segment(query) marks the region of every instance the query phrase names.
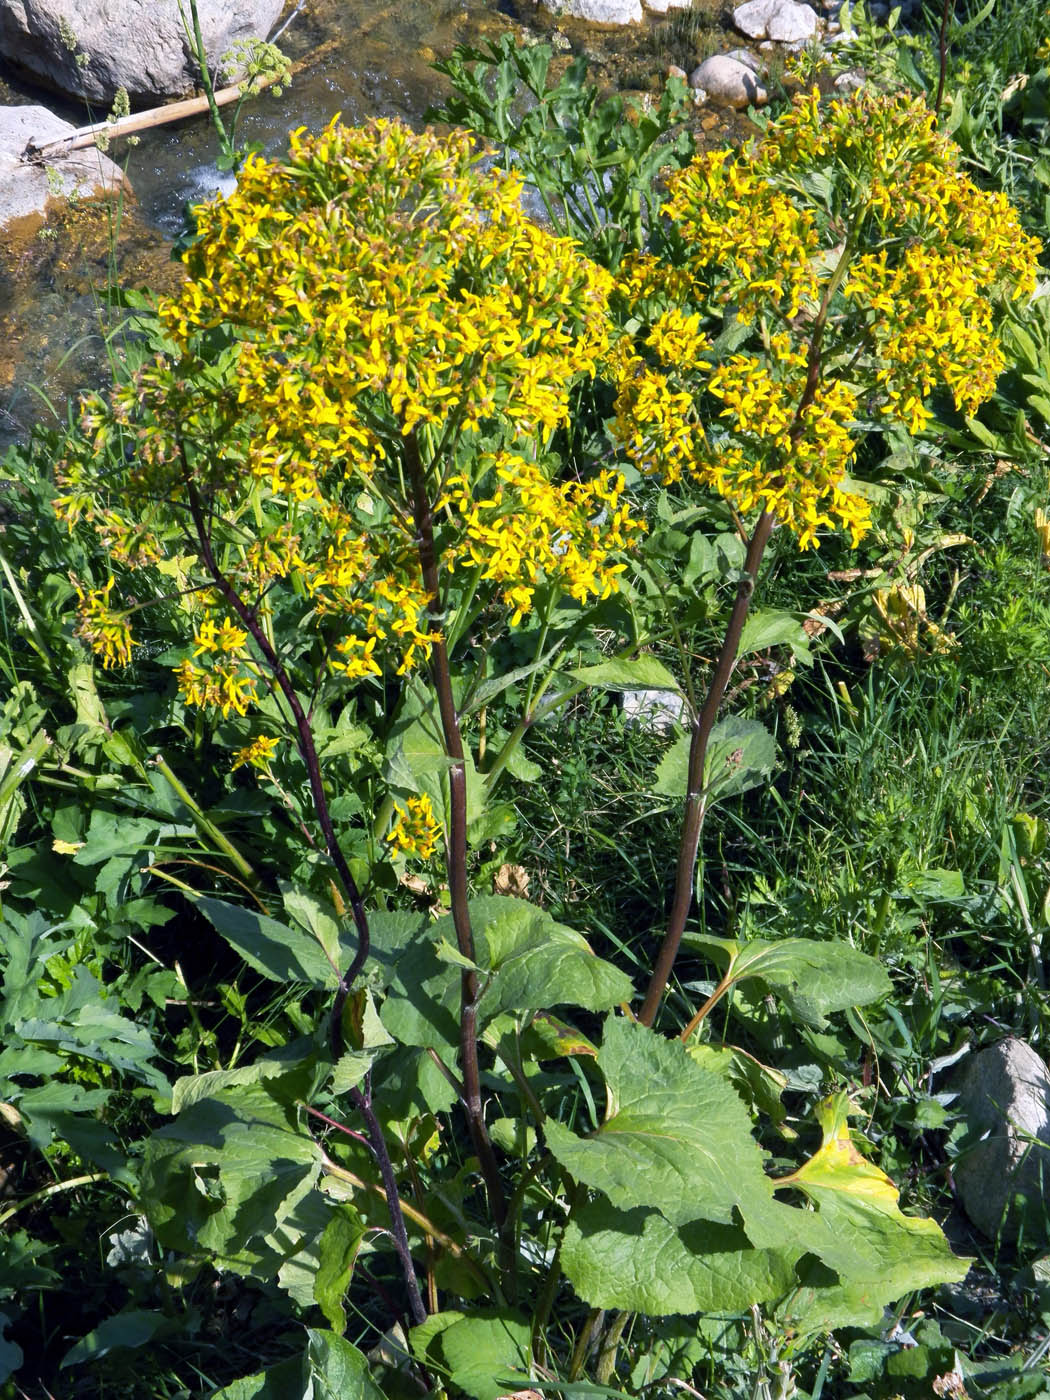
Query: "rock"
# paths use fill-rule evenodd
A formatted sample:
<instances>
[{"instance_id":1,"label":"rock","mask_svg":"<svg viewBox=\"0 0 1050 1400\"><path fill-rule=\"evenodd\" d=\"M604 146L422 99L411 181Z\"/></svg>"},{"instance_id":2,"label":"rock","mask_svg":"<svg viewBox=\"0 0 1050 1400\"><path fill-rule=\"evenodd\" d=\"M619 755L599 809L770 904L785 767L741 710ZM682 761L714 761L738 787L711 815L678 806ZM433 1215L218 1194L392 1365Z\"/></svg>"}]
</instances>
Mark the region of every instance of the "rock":
<instances>
[{"instance_id":1,"label":"rock","mask_svg":"<svg viewBox=\"0 0 1050 1400\"><path fill-rule=\"evenodd\" d=\"M687 75L685 70L676 65L672 64L666 68L665 77L668 79L677 78L683 82L687 82Z\"/></svg>"},{"instance_id":2,"label":"rock","mask_svg":"<svg viewBox=\"0 0 1050 1400\"><path fill-rule=\"evenodd\" d=\"M643 0L646 10L658 14L666 14L669 10L682 9L689 10L692 5L692 0Z\"/></svg>"},{"instance_id":3,"label":"rock","mask_svg":"<svg viewBox=\"0 0 1050 1400\"><path fill-rule=\"evenodd\" d=\"M653 732L666 733L683 723L686 709L684 698L674 692L648 689L636 689L622 692L622 707L625 721L636 723Z\"/></svg>"},{"instance_id":4,"label":"rock","mask_svg":"<svg viewBox=\"0 0 1050 1400\"><path fill-rule=\"evenodd\" d=\"M958 1105L968 1131L953 1173L962 1206L975 1226L991 1240L1002 1230L1004 1238L1016 1238L1023 1221L1027 1234L1038 1228L1044 1234L1050 1209L1050 1113L1050 1072L1035 1051L1022 1040L1008 1038L972 1057L960 1080Z\"/></svg>"},{"instance_id":5,"label":"rock","mask_svg":"<svg viewBox=\"0 0 1050 1400\"><path fill-rule=\"evenodd\" d=\"M0 227L5 228L14 221L35 216L42 219L46 214L49 203L77 198L90 199L131 191L120 168L93 145L47 164L30 164L21 159L29 141L40 144L56 140L72 133L75 128L41 106L0 107Z\"/></svg>"},{"instance_id":6,"label":"rock","mask_svg":"<svg viewBox=\"0 0 1050 1400\"><path fill-rule=\"evenodd\" d=\"M740 109L752 104L758 106L767 102L767 93L758 83L753 68L737 59L722 55L715 55L707 59L694 70L689 79L690 85L695 88L704 88L711 100Z\"/></svg>"},{"instance_id":7,"label":"rock","mask_svg":"<svg viewBox=\"0 0 1050 1400\"><path fill-rule=\"evenodd\" d=\"M559 17L568 17L601 24L620 25L642 22L641 0L542 0L543 7Z\"/></svg>"},{"instance_id":8,"label":"rock","mask_svg":"<svg viewBox=\"0 0 1050 1400\"><path fill-rule=\"evenodd\" d=\"M764 67L762 60L748 49L738 48L728 52L725 56L736 60L751 68L754 73L760 74Z\"/></svg>"},{"instance_id":9,"label":"rock","mask_svg":"<svg viewBox=\"0 0 1050 1400\"><path fill-rule=\"evenodd\" d=\"M53 90L109 106L119 88L124 87L133 103L149 103L161 97L182 95L195 87L199 73L179 11L178 0L0 0L0 55ZM237 40L267 36L280 14L285 0L197 0L202 36L213 71L226 51Z\"/></svg>"},{"instance_id":10,"label":"rock","mask_svg":"<svg viewBox=\"0 0 1050 1400\"><path fill-rule=\"evenodd\" d=\"M744 4L738 6L733 13L734 24L743 33L753 39L767 38L782 43L790 43L807 40L813 37L817 27L817 14L810 5L790 0L747 0Z\"/></svg>"}]
</instances>

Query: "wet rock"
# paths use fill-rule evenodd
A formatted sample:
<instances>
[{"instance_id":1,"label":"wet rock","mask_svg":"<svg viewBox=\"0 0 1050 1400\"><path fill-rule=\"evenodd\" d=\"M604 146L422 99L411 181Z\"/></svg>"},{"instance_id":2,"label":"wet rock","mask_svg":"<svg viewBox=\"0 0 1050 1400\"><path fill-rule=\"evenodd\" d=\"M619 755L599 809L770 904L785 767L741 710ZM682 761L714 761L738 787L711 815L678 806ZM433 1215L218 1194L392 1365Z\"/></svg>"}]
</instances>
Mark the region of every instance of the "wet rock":
<instances>
[{"instance_id":1,"label":"wet rock","mask_svg":"<svg viewBox=\"0 0 1050 1400\"><path fill-rule=\"evenodd\" d=\"M41 106L0 107L0 229L20 220L45 217L50 204L109 196L122 192L130 194L130 188L120 168L93 145L46 164L25 162L22 157L28 143L43 144L71 134L75 128Z\"/></svg>"},{"instance_id":2,"label":"wet rock","mask_svg":"<svg viewBox=\"0 0 1050 1400\"><path fill-rule=\"evenodd\" d=\"M559 17L564 16L596 23L620 25L638 23L642 21L642 8L640 0L542 0L543 7Z\"/></svg>"},{"instance_id":3,"label":"wet rock","mask_svg":"<svg viewBox=\"0 0 1050 1400\"><path fill-rule=\"evenodd\" d=\"M712 101L739 109L751 105L762 106L767 100L766 91L758 83L755 71L750 65L725 55L715 55L707 59L694 70L689 79L691 87L704 89Z\"/></svg>"},{"instance_id":4,"label":"wet rock","mask_svg":"<svg viewBox=\"0 0 1050 1400\"><path fill-rule=\"evenodd\" d=\"M962 1075L959 1087L959 1106L967 1131L953 1174L962 1206L970 1219L990 1240L1002 1230L1004 1238L1016 1238L1023 1223L1027 1237L1035 1230L1045 1237L1050 1202L1050 1070L1027 1043L1010 1037L972 1057Z\"/></svg>"},{"instance_id":5,"label":"wet rock","mask_svg":"<svg viewBox=\"0 0 1050 1400\"><path fill-rule=\"evenodd\" d=\"M121 86L135 103L148 103L162 97L182 95L192 90L198 81L198 69L176 0L44 0L0 0L0 55L53 90L108 106ZM267 36L280 14L285 0L197 0L202 36L213 70L228 48L238 40Z\"/></svg>"},{"instance_id":6,"label":"wet rock","mask_svg":"<svg viewBox=\"0 0 1050 1400\"><path fill-rule=\"evenodd\" d=\"M782 43L795 43L813 38L817 28L817 14L810 5L790 0L747 0L733 11L733 21L737 28L750 38L773 40Z\"/></svg>"}]
</instances>

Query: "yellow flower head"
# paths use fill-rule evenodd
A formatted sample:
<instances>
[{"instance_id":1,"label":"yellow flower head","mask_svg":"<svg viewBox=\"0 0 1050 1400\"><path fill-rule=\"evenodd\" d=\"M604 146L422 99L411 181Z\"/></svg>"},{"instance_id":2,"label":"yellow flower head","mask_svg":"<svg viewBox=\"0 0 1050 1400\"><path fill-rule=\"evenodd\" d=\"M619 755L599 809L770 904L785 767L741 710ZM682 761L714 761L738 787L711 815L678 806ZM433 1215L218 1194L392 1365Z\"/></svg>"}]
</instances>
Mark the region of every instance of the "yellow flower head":
<instances>
[{"instance_id":1,"label":"yellow flower head","mask_svg":"<svg viewBox=\"0 0 1050 1400\"><path fill-rule=\"evenodd\" d=\"M250 765L261 771L266 771L279 743L279 739L266 736L259 736L236 752L231 766L232 772L245 765Z\"/></svg>"},{"instance_id":2,"label":"yellow flower head","mask_svg":"<svg viewBox=\"0 0 1050 1400\"><path fill-rule=\"evenodd\" d=\"M423 860L429 860L436 849L442 831L435 818L430 797L424 793L416 797L410 797L405 805L394 803L395 822L385 839L397 852Z\"/></svg>"},{"instance_id":3,"label":"yellow flower head","mask_svg":"<svg viewBox=\"0 0 1050 1400\"><path fill-rule=\"evenodd\" d=\"M86 589L74 580L74 586L78 600L79 620L74 634L88 642L94 653L100 657L104 668L130 664L131 657L132 638L128 612L110 605L110 596L115 586L112 575L100 589Z\"/></svg>"}]
</instances>

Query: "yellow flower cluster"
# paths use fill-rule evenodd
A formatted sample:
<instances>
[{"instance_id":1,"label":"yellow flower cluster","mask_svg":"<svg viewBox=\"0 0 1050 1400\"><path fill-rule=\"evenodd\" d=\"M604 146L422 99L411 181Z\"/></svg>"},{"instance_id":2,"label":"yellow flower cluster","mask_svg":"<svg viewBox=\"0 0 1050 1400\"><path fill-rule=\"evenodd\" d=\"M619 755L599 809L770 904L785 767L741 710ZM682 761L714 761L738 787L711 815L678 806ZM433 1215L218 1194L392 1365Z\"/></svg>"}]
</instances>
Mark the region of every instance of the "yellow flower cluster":
<instances>
[{"instance_id":1,"label":"yellow flower cluster","mask_svg":"<svg viewBox=\"0 0 1050 1400\"><path fill-rule=\"evenodd\" d=\"M258 736L236 752L230 769L234 771L243 766L249 765L265 772L279 744L279 739L266 736Z\"/></svg>"},{"instance_id":2,"label":"yellow flower cluster","mask_svg":"<svg viewBox=\"0 0 1050 1400\"><path fill-rule=\"evenodd\" d=\"M197 528L207 520L211 552L227 578L262 619L295 617L303 654L351 682L418 667L439 638L433 601L423 584L416 499L421 471L430 500L444 498L437 520L444 566L472 568L506 599L516 622L528 611L540 580L552 581L581 601L608 595L623 567L614 557L642 528L626 507L620 475L606 471L594 482L554 485L542 466L550 433L567 422L573 383L594 371L610 351L610 274L525 217L517 175L482 169L467 133L440 136L383 120L354 129L335 121L317 136L295 131L285 160L247 159L232 195L197 208L197 236L185 255L189 280L158 307L162 350L139 366L106 402L97 397L83 404L80 444L59 467L59 510L70 524L85 518L131 567L155 566L177 581L180 611L194 618L193 648L176 670L183 702L243 715L256 698L262 660L205 569ZM681 354L700 340L698 318L669 313L656 332L664 354ZM119 654L117 618L106 615L111 657ZM481 441L488 452L513 445L498 461L478 456ZM100 481L98 462L118 463L108 482ZM102 635L98 598L90 625Z\"/></svg>"},{"instance_id":3,"label":"yellow flower cluster","mask_svg":"<svg viewBox=\"0 0 1050 1400\"><path fill-rule=\"evenodd\" d=\"M129 664L131 659L132 639L127 611L112 606L110 599L114 586L114 579L111 575L101 589L88 589L73 581L78 600L79 621L74 633L87 642L94 653L100 657L104 668Z\"/></svg>"},{"instance_id":4,"label":"yellow flower cluster","mask_svg":"<svg viewBox=\"0 0 1050 1400\"><path fill-rule=\"evenodd\" d=\"M553 483L539 465L507 451L480 460L479 476L489 470L494 481L490 493L484 498L463 475L450 479L442 503L462 524L460 545L448 553L450 570L465 562L479 569L482 578L498 583L515 626L531 609L535 592L541 582L555 583L580 603L610 595L626 565L615 561L614 551L629 549L643 531L644 523L631 515L629 505L623 500L624 482L620 473L605 470L592 482Z\"/></svg>"},{"instance_id":5,"label":"yellow flower cluster","mask_svg":"<svg viewBox=\"0 0 1050 1400\"><path fill-rule=\"evenodd\" d=\"M224 323L237 327L242 337L236 361L238 403L260 421L251 438L247 466L272 489L301 499L326 497L325 472L355 466L369 473L385 453L377 425L389 414L403 433L424 424L475 429L496 418L522 432L547 431L567 421L568 387L581 372L592 372L607 343L608 274L579 255L575 245L531 224L519 205L519 177L477 170L477 154L466 132L443 138L383 120L355 129L335 122L318 135L295 131L285 163L248 158L232 196L197 210L199 238L190 251L191 281L160 309L161 320L179 348L189 348L198 333Z\"/></svg>"},{"instance_id":6,"label":"yellow flower cluster","mask_svg":"<svg viewBox=\"0 0 1050 1400\"><path fill-rule=\"evenodd\" d=\"M992 309L968 256L953 248L942 254L918 243L905 249L896 267L888 268L885 250L857 258L843 286L843 296L870 311L869 332L882 365L874 376L884 395L879 407L883 415L904 421L912 432L921 431L932 415L925 401L936 385L943 384L952 394L957 408L971 413L990 396L1006 363L994 331Z\"/></svg>"},{"instance_id":7,"label":"yellow flower cluster","mask_svg":"<svg viewBox=\"0 0 1050 1400\"><path fill-rule=\"evenodd\" d=\"M701 453L692 468L697 479L731 500L745 514L757 508L771 512L792 530L803 550L817 543L819 529L846 528L855 546L870 527L870 511L867 501L840 486L856 448L851 431L858 405L852 388L833 378L818 386L812 401L799 412L805 386L805 373L784 373L793 357L773 361L777 374L765 360L739 354L724 362L708 380L708 391L726 405L720 417L729 419L737 442L744 445Z\"/></svg>"},{"instance_id":8,"label":"yellow flower cluster","mask_svg":"<svg viewBox=\"0 0 1050 1400\"><path fill-rule=\"evenodd\" d=\"M856 543L869 525L868 507L846 487L859 405L916 432L929 421L928 397L939 386L950 391L959 410L971 412L992 393L1003 359L995 333L995 302L1033 290L1039 244L1022 231L1016 214L1002 196L982 193L959 168L959 154L923 103L904 95L882 96L865 91L824 105L816 91L802 96L749 147L705 153L671 178L664 213L670 223L674 260L665 270L649 256L626 261L616 290L622 317L640 328L605 358L617 391L615 430L629 458L643 471L673 482L687 475L725 495L739 511L770 510L807 548L825 528L844 527ZM703 321L720 312L750 341L749 352L719 357L702 332Z\"/></svg>"},{"instance_id":9,"label":"yellow flower cluster","mask_svg":"<svg viewBox=\"0 0 1050 1400\"><path fill-rule=\"evenodd\" d=\"M425 793L417 797L410 797L405 806L395 803L394 810L396 820L385 838L395 851L422 860L427 860L433 855L441 835L441 828L435 818L430 797Z\"/></svg>"},{"instance_id":10,"label":"yellow flower cluster","mask_svg":"<svg viewBox=\"0 0 1050 1400\"><path fill-rule=\"evenodd\" d=\"M206 668L200 667L190 660L183 660L175 670L180 693L185 704L218 709L225 719L232 712L242 716L257 699L257 667L250 661L221 661Z\"/></svg>"},{"instance_id":11,"label":"yellow flower cluster","mask_svg":"<svg viewBox=\"0 0 1050 1400\"><path fill-rule=\"evenodd\" d=\"M670 196L663 209L686 245L688 263L697 279L703 280L711 267L719 270L719 301L735 303L741 318L750 319L772 309L789 319L798 315L801 307L811 305L817 293L818 277L814 259L819 240L814 213L771 182L761 169L729 149L703 153L669 181Z\"/></svg>"}]
</instances>

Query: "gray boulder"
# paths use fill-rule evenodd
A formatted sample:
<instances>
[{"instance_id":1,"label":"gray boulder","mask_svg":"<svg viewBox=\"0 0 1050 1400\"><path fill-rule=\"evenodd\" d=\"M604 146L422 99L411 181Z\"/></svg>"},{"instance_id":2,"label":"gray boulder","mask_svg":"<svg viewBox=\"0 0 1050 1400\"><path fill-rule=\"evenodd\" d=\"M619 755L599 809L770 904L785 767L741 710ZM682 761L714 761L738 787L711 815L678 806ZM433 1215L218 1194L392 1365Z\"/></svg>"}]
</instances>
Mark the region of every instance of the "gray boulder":
<instances>
[{"instance_id":1,"label":"gray boulder","mask_svg":"<svg viewBox=\"0 0 1050 1400\"><path fill-rule=\"evenodd\" d=\"M28 143L43 144L70 134L76 129L41 106L0 107L0 229L16 221L32 217L43 218L51 202L63 202L73 198L89 199L114 195L122 191L130 195L130 189L120 168L93 146L48 163L27 163L21 158Z\"/></svg>"},{"instance_id":2,"label":"gray boulder","mask_svg":"<svg viewBox=\"0 0 1050 1400\"><path fill-rule=\"evenodd\" d=\"M182 95L193 89L198 80L198 70L177 0L0 0L0 55L53 90L109 107L119 87L126 90L133 103L149 103L158 98ZM197 0L201 29L210 64L214 70L222 54L237 40L267 36L280 14L286 0ZM189 21L189 0L182 6Z\"/></svg>"},{"instance_id":3,"label":"gray boulder","mask_svg":"<svg viewBox=\"0 0 1050 1400\"><path fill-rule=\"evenodd\" d=\"M568 17L601 24L620 25L642 22L642 9L641 0L542 0L543 6L558 17Z\"/></svg>"},{"instance_id":4,"label":"gray boulder","mask_svg":"<svg viewBox=\"0 0 1050 1400\"><path fill-rule=\"evenodd\" d=\"M691 86L705 91L711 101L738 109L751 105L760 106L767 102L767 93L758 83L755 70L748 64L727 55L715 55L708 58L693 71L689 80Z\"/></svg>"},{"instance_id":5,"label":"gray boulder","mask_svg":"<svg viewBox=\"0 0 1050 1400\"><path fill-rule=\"evenodd\" d=\"M791 0L747 0L733 11L733 22L741 32L753 39L768 39L783 43L795 43L808 40L816 34L817 16L812 6Z\"/></svg>"},{"instance_id":6,"label":"gray boulder","mask_svg":"<svg viewBox=\"0 0 1050 1400\"><path fill-rule=\"evenodd\" d=\"M972 1222L990 1239L1002 1229L1005 1238L1015 1238L1023 1222L1027 1233L1036 1228L1043 1234L1050 1211L1050 1071L1036 1052L1023 1041L1011 1037L978 1053L968 1063L959 1083L959 1106L967 1131L953 1172L962 1206Z\"/></svg>"}]
</instances>

